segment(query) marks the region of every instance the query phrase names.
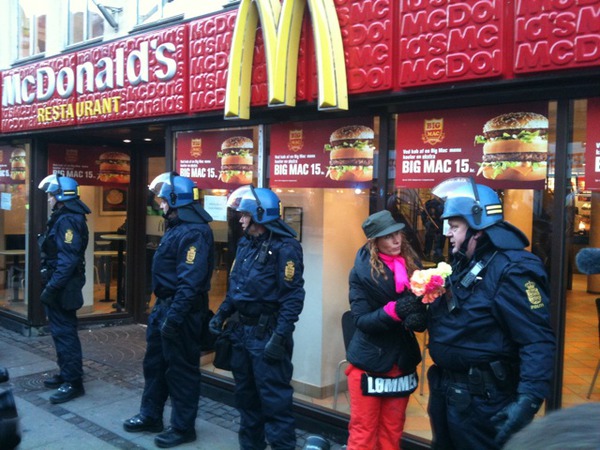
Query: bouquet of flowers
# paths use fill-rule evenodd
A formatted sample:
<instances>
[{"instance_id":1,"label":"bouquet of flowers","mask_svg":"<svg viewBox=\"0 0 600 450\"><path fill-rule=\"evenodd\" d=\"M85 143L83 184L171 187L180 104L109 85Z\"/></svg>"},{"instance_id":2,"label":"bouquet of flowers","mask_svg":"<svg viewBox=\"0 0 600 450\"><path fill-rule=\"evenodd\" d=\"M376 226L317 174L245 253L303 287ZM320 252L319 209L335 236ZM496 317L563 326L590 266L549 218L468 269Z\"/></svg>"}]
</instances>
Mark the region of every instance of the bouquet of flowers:
<instances>
[{"instance_id":1,"label":"bouquet of flowers","mask_svg":"<svg viewBox=\"0 0 600 450\"><path fill-rule=\"evenodd\" d=\"M421 270L415 270L410 279L410 287L412 292L416 295L422 298L422 302L426 304L434 302L437 298L445 292L444 286L447 277L452 273L452 269L450 265L444 262L440 262L436 268Z\"/></svg>"}]
</instances>

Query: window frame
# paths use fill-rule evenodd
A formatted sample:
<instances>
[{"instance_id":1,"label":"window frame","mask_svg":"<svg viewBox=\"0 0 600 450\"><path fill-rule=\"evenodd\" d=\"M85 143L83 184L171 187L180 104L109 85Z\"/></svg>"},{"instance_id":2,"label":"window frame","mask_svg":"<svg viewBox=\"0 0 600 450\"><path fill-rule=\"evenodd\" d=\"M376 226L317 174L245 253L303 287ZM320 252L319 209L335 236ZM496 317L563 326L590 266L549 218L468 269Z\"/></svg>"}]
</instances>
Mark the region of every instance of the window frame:
<instances>
[{"instance_id":1,"label":"window frame","mask_svg":"<svg viewBox=\"0 0 600 450\"><path fill-rule=\"evenodd\" d=\"M26 9L24 4L24 0L17 0L17 18L18 16L17 29L17 60L23 60L45 54L46 44L46 37L44 34L43 49L38 49L38 45L40 33L40 21L43 17L44 23L44 30L46 29L47 21L47 13L45 10L43 14L37 14L34 12L28 17L26 14ZM25 22L28 22L29 32L28 52L26 53L22 50L24 49L23 44L25 41L24 32L25 26Z\"/></svg>"}]
</instances>

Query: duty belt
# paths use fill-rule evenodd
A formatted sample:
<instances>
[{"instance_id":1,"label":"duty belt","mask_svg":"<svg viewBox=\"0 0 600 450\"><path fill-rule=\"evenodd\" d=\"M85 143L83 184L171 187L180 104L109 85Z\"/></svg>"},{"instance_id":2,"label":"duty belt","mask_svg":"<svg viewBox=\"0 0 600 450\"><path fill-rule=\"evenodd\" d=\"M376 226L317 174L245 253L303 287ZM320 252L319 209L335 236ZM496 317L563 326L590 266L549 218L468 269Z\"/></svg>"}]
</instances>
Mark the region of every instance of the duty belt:
<instances>
[{"instance_id":1,"label":"duty belt","mask_svg":"<svg viewBox=\"0 0 600 450\"><path fill-rule=\"evenodd\" d=\"M239 320L243 325L254 326L258 325L260 320L260 316L253 317L251 316L247 316L240 314L239 315Z\"/></svg>"},{"instance_id":2,"label":"duty belt","mask_svg":"<svg viewBox=\"0 0 600 450\"><path fill-rule=\"evenodd\" d=\"M468 389L471 394L489 397L491 390L504 390L507 386L499 381L492 370L482 369L476 367L472 367L466 372L462 372L443 369L443 377L454 382L467 385Z\"/></svg>"},{"instance_id":3,"label":"duty belt","mask_svg":"<svg viewBox=\"0 0 600 450\"><path fill-rule=\"evenodd\" d=\"M157 298L156 303L158 305L164 304L168 307L170 307L173 301L173 296L166 298ZM200 311L204 308L202 308L201 300L196 300L192 302L191 312L192 311Z\"/></svg>"}]
</instances>

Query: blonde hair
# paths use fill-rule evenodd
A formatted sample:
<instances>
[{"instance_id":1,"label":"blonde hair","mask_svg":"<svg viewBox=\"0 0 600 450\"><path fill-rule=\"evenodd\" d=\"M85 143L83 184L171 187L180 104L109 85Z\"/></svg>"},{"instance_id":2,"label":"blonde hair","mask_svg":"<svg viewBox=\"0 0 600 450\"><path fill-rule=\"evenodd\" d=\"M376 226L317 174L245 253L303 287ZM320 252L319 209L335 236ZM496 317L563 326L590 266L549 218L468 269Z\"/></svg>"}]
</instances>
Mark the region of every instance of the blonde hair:
<instances>
[{"instance_id":1,"label":"blonde hair","mask_svg":"<svg viewBox=\"0 0 600 450\"><path fill-rule=\"evenodd\" d=\"M384 269L384 264L379 255L379 251L376 242L378 238L368 240L367 245L370 255L371 276L375 281L378 275L387 280L387 276ZM413 272L419 268L417 261L419 259L417 254L408 241L404 233L400 233L402 237L401 250L400 255L405 259L407 274L410 279Z\"/></svg>"}]
</instances>

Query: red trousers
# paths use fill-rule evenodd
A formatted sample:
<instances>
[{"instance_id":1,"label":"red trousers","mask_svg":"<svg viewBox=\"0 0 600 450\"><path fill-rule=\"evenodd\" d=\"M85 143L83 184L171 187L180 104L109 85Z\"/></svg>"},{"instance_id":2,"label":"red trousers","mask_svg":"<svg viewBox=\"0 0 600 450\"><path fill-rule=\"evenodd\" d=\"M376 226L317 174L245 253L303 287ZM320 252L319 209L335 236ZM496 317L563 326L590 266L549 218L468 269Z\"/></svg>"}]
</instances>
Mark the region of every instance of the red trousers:
<instances>
[{"instance_id":1,"label":"red trousers","mask_svg":"<svg viewBox=\"0 0 600 450\"><path fill-rule=\"evenodd\" d=\"M406 417L406 413L409 397L386 397L366 396L362 394L361 383L361 375L365 372L350 364L346 371L348 379L348 388L350 396L350 410L349 437L346 450L399 450L401 438ZM377 375L391 377L402 376L402 372L395 366L389 373Z\"/></svg>"}]
</instances>

